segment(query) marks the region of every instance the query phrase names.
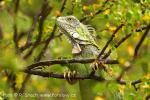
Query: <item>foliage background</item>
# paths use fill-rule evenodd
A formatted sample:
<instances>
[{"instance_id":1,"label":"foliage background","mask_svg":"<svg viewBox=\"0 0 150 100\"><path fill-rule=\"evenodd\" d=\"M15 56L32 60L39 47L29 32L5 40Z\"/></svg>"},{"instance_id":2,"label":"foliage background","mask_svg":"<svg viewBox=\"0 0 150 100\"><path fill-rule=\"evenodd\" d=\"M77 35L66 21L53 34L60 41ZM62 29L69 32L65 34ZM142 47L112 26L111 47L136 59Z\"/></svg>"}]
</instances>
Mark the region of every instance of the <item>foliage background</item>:
<instances>
[{"instance_id":1,"label":"foliage background","mask_svg":"<svg viewBox=\"0 0 150 100\"><path fill-rule=\"evenodd\" d=\"M22 93L36 94L44 94L48 93L61 94L69 95L70 97L55 96L50 98L55 100L59 99L70 100L77 100L79 96L79 92L77 89L78 85L69 85L64 79L46 78L34 75L30 76L20 70L24 69L28 65L41 61L45 60L56 59L64 57L70 58L72 57L71 50L71 46L67 41L65 36L61 34L55 24L55 20L57 16L75 15L79 19L85 24L89 24L93 26L96 30L97 37L104 42L99 42L99 46L103 47L109 39L112 34L121 23L125 24L119 31L116 36L111 43L110 49L111 48L114 50L115 43L121 39L131 33L131 36L117 48L118 57L119 65L112 65L112 73L115 78L120 75L123 69L127 67L132 66L133 67L126 71L121 78L126 81L126 85L123 85L115 81L108 81L100 82L96 86L92 86L93 88L93 92L98 93L94 100L107 100L111 99L138 100L148 99L150 96L150 61L149 63L150 55L150 39L149 41L150 34L147 35L138 51L138 55L135 59L134 55L135 53L135 48L139 42L145 31L145 27L150 23L150 0L0 0L0 73L0 99L23 99L27 98ZM60 64L61 65L53 65L52 69L43 68L42 71L50 71L58 73L63 73L65 69L65 66ZM133 85L129 84L135 80L143 80L136 85L136 89ZM34 96L30 99L40 99L43 97ZM14 93L17 93L24 96L14 96ZM135 62L131 62L133 58ZM139 31L135 30L139 29Z\"/></svg>"}]
</instances>

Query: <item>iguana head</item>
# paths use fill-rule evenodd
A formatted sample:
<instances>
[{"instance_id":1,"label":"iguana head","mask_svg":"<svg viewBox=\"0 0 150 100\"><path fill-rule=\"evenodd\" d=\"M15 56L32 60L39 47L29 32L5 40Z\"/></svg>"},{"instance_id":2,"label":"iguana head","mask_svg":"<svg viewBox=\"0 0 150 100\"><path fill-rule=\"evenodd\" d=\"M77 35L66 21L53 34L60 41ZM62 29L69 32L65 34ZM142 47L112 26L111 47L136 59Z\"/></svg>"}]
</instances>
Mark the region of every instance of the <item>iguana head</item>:
<instances>
[{"instance_id":1,"label":"iguana head","mask_svg":"<svg viewBox=\"0 0 150 100\"><path fill-rule=\"evenodd\" d=\"M79 48L80 49L80 48L79 44L86 45L84 44L88 45L86 44L91 44L95 45L95 43L94 39L90 33L87 26L82 24L76 17L72 16L66 16L62 17L57 17L56 21L58 26L59 27L61 32L65 34L71 41L75 49ZM82 50L78 50L80 51Z\"/></svg>"},{"instance_id":2,"label":"iguana head","mask_svg":"<svg viewBox=\"0 0 150 100\"><path fill-rule=\"evenodd\" d=\"M79 36L79 33L76 32L76 28L80 26L80 22L76 17L72 16L67 16L63 17L57 17L57 20L56 20L61 32L70 37L68 38L70 39L72 37L74 39Z\"/></svg>"},{"instance_id":3,"label":"iguana head","mask_svg":"<svg viewBox=\"0 0 150 100\"><path fill-rule=\"evenodd\" d=\"M92 44L94 42L94 38L93 38L91 33L90 32L90 31L86 25L84 25L81 23L80 22L76 17L72 16L67 16L63 17L57 17L57 20L56 21L59 27L61 32L68 36L69 38L72 42L76 42L80 44Z\"/></svg>"},{"instance_id":4,"label":"iguana head","mask_svg":"<svg viewBox=\"0 0 150 100\"><path fill-rule=\"evenodd\" d=\"M69 33L73 31L74 29L74 32L76 28L79 27L80 23L80 22L76 17L72 16L66 16L64 17L57 17L57 20L56 20L59 27L60 27L61 31L65 30L65 31Z\"/></svg>"}]
</instances>

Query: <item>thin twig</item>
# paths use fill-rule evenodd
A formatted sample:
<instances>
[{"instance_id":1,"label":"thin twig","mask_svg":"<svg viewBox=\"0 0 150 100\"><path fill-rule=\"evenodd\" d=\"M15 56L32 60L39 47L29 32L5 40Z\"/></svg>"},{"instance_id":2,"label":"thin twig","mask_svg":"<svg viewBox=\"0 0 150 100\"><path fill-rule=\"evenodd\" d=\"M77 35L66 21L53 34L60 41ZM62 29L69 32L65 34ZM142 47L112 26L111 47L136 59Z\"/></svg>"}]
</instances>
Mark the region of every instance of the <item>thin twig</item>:
<instances>
[{"instance_id":1,"label":"thin twig","mask_svg":"<svg viewBox=\"0 0 150 100\"><path fill-rule=\"evenodd\" d=\"M14 2L14 7L13 14L14 12L13 21L14 19L13 28L13 32L14 30L13 35L13 39L15 46L16 52L18 55L18 38L17 40L18 36L18 30L16 22L16 19L17 13L19 9L19 0L14 0L13 4ZM15 87L16 83L16 75L13 74L13 72L9 72L11 73L7 73L8 78L7 82L8 80L8 84L9 82L12 89L14 93L15 91L16 93L17 88Z\"/></svg>"},{"instance_id":2,"label":"thin twig","mask_svg":"<svg viewBox=\"0 0 150 100\"><path fill-rule=\"evenodd\" d=\"M15 45L16 51L18 51L18 31L16 23L14 23L13 28L14 32L13 36L13 40Z\"/></svg>"},{"instance_id":3,"label":"thin twig","mask_svg":"<svg viewBox=\"0 0 150 100\"><path fill-rule=\"evenodd\" d=\"M14 12L17 13L19 9L19 6L20 0L14 0L15 5L14 8Z\"/></svg>"},{"instance_id":4,"label":"thin twig","mask_svg":"<svg viewBox=\"0 0 150 100\"><path fill-rule=\"evenodd\" d=\"M63 12L64 11L67 0L64 0L62 4L62 6L60 10L60 12Z\"/></svg>"},{"instance_id":5,"label":"thin twig","mask_svg":"<svg viewBox=\"0 0 150 100\"><path fill-rule=\"evenodd\" d=\"M14 29L13 39L17 53L18 53L18 30L16 20L17 12L18 14L20 0L14 0L14 18L13 31Z\"/></svg>"},{"instance_id":6,"label":"thin twig","mask_svg":"<svg viewBox=\"0 0 150 100\"><path fill-rule=\"evenodd\" d=\"M35 42L31 42L27 45L23 46L19 48L22 52L23 51L31 46L33 46ZM39 41L41 42L36 43L36 45L38 45L45 44L48 39L48 38L44 40ZM58 38L62 36L64 34L57 34L59 35L55 35L52 40L56 38Z\"/></svg>"},{"instance_id":7,"label":"thin twig","mask_svg":"<svg viewBox=\"0 0 150 100\"><path fill-rule=\"evenodd\" d=\"M39 54L35 59L37 61L39 61L42 57L46 50L50 42L54 37L54 35L56 28L56 23L55 25L52 32L51 31L51 36L47 39L45 44L43 48Z\"/></svg>"},{"instance_id":8,"label":"thin twig","mask_svg":"<svg viewBox=\"0 0 150 100\"><path fill-rule=\"evenodd\" d=\"M0 40L3 39L3 31L1 25L0 26Z\"/></svg>"},{"instance_id":9,"label":"thin twig","mask_svg":"<svg viewBox=\"0 0 150 100\"><path fill-rule=\"evenodd\" d=\"M145 32L142 36L138 44L137 44L135 48L134 57L137 57L139 49L141 46L146 37L149 32L150 28L150 23L147 27Z\"/></svg>"},{"instance_id":10,"label":"thin twig","mask_svg":"<svg viewBox=\"0 0 150 100\"><path fill-rule=\"evenodd\" d=\"M25 60L27 58L32 54L33 50L37 47L41 40L43 32L43 25L46 18L50 12L52 8L48 5L48 1L46 0L45 1L42 6L41 9L40 13L37 15L40 16L39 22L39 26L38 30L39 28L39 33L37 38L35 42L34 42L32 47L28 53L24 56ZM28 44L29 44L29 43L28 42Z\"/></svg>"},{"instance_id":11,"label":"thin twig","mask_svg":"<svg viewBox=\"0 0 150 100\"><path fill-rule=\"evenodd\" d=\"M122 28L124 24L122 23L123 24L119 25L110 38L107 42L105 46L103 48L99 54L97 58L99 59L100 58L102 54L104 54L105 51L108 46L115 36L116 33Z\"/></svg>"},{"instance_id":12,"label":"thin twig","mask_svg":"<svg viewBox=\"0 0 150 100\"><path fill-rule=\"evenodd\" d=\"M131 84L137 91L137 89L136 85L142 82L142 80L140 79L132 81L131 80ZM117 83L124 85L128 84L123 80L117 80Z\"/></svg>"},{"instance_id":13,"label":"thin twig","mask_svg":"<svg viewBox=\"0 0 150 100\"><path fill-rule=\"evenodd\" d=\"M31 41L33 35L34 29L35 31L36 24L39 18L39 14L38 14L34 16L31 28L28 30L28 34L27 39L25 46L29 44Z\"/></svg>"},{"instance_id":14,"label":"thin twig","mask_svg":"<svg viewBox=\"0 0 150 100\"><path fill-rule=\"evenodd\" d=\"M25 70L24 72L29 74L36 75L49 78L64 79L65 79L64 74L58 74L51 72L46 72L31 70ZM110 81L108 80L107 80L102 77L95 75L89 76L91 75L77 75L74 77L70 77L70 79L77 80L81 80L90 79L102 82L105 81ZM142 81L140 78L139 80L135 80L131 81L131 85L136 86L136 84L143 82ZM128 84L125 82L127 81L122 80L117 80L117 83L124 85Z\"/></svg>"},{"instance_id":15,"label":"thin twig","mask_svg":"<svg viewBox=\"0 0 150 100\"><path fill-rule=\"evenodd\" d=\"M30 78L30 74L27 74L23 82L22 81L22 86L19 90L18 93L23 93L25 90L26 84L27 82Z\"/></svg>"},{"instance_id":16,"label":"thin twig","mask_svg":"<svg viewBox=\"0 0 150 100\"><path fill-rule=\"evenodd\" d=\"M40 61L38 60L41 59L47 48L50 42L54 37L55 35L54 34L56 30L57 27L55 22L53 29L49 38L47 39L45 44L43 48L39 54L35 59L36 61ZM63 4L60 10L61 14L64 10L64 6L65 8L66 2L68 0L64 0Z\"/></svg>"},{"instance_id":17,"label":"thin twig","mask_svg":"<svg viewBox=\"0 0 150 100\"><path fill-rule=\"evenodd\" d=\"M115 48L117 48L126 40L131 36L131 33L128 34L124 37L118 42L117 43L115 46ZM108 56L109 58L109 56L112 52L112 50L110 48L109 51L106 53L105 54L102 59L106 59Z\"/></svg>"},{"instance_id":18,"label":"thin twig","mask_svg":"<svg viewBox=\"0 0 150 100\"><path fill-rule=\"evenodd\" d=\"M123 43L131 36L133 32L139 32L144 31L142 30L146 29L145 25L144 27L138 28L134 30L132 30L132 32L128 33L126 36L121 39L120 40L120 41L116 43L114 47L117 48ZM106 59L108 56L109 58L109 56L112 52L112 50L110 48L109 51L106 53L105 54L102 59Z\"/></svg>"},{"instance_id":19,"label":"thin twig","mask_svg":"<svg viewBox=\"0 0 150 100\"><path fill-rule=\"evenodd\" d=\"M147 26L147 27L143 29L147 29L146 30L139 41L135 48L135 50L133 58L132 57L131 61L129 61L130 64L123 69L121 73L116 80L119 81L121 80L126 71L127 71L132 68L133 64L135 60L136 58L137 60L137 53L140 48L140 46L141 46L143 41L145 40L146 36L148 33L150 29L150 24L148 25ZM136 84L143 82L140 80L138 81L137 81L133 83L132 84L137 91ZM137 29L137 31L138 31L138 30Z\"/></svg>"}]
</instances>

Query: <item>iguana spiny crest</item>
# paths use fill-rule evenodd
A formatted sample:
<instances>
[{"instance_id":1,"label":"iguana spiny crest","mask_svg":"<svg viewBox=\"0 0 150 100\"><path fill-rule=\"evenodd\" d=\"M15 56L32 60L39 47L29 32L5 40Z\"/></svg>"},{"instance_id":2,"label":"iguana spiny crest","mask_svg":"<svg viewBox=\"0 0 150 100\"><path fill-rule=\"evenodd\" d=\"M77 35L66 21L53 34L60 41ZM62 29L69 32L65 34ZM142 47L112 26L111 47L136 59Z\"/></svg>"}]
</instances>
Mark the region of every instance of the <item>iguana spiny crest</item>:
<instances>
[{"instance_id":1,"label":"iguana spiny crest","mask_svg":"<svg viewBox=\"0 0 150 100\"><path fill-rule=\"evenodd\" d=\"M77 54L81 52L82 51L80 47L80 45L87 45L91 44L92 45L97 46L94 39L92 35L93 34L89 32L92 30L93 30L93 28L89 26L87 26L81 23L80 22L76 17L72 16L66 16L64 17L57 17L57 20L56 21L59 27L61 32L65 34L69 39L73 45L72 53L75 54Z\"/></svg>"}]
</instances>

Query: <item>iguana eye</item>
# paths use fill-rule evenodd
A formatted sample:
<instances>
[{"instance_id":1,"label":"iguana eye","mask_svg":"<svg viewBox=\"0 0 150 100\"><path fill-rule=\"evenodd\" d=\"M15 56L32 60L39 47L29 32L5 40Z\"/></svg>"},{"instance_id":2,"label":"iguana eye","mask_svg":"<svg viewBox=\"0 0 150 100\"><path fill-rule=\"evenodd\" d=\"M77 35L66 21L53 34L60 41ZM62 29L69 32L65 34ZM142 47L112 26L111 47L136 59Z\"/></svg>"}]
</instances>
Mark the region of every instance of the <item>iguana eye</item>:
<instances>
[{"instance_id":1,"label":"iguana eye","mask_svg":"<svg viewBox=\"0 0 150 100\"><path fill-rule=\"evenodd\" d=\"M72 21L72 18L67 18L68 21Z\"/></svg>"}]
</instances>

